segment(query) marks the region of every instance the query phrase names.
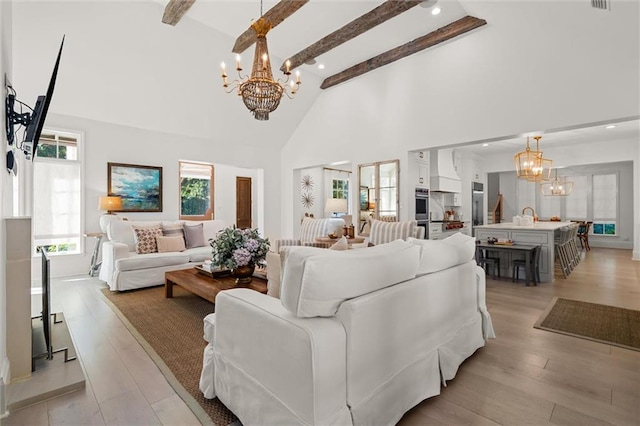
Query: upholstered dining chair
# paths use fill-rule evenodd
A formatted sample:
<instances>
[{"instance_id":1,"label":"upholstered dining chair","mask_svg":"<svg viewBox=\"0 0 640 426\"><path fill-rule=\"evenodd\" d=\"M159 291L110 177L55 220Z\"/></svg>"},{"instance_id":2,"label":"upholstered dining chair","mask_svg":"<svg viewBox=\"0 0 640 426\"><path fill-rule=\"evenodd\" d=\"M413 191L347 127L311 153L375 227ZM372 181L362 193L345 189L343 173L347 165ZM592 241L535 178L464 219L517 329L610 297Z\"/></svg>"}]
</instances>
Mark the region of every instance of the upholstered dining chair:
<instances>
[{"instance_id":1,"label":"upholstered dining chair","mask_svg":"<svg viewBox=\"0 0 640 426\"><path fill-rule=\"evenodd\" d=\"M590 251L590 247L588 239L591 226L594 223L591 221L584 221L579 224L577 236L581 243L581 247L587 251Z\"/></svg>"}]
</instances>

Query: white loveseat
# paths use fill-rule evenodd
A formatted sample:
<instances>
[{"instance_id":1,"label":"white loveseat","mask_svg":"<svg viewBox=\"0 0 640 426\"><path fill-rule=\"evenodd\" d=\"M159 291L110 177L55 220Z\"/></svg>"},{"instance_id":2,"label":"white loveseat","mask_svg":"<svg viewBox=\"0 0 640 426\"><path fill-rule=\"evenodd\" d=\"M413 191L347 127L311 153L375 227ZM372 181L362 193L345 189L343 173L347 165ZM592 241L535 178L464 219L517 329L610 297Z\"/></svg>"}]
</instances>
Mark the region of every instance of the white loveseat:
<instances>
[{"instance_id":1,"label":"white loveseat","mask_svg":"<svg viewBox=\"0 0 640 426\"><path fill-rule=\"evenodd\" d=\"M422 400L439 394L441 385L454 378L460 364L494 335L485 303L485 274L474 262L475 243L472 238L459 234L455 237L436 241L408 239L357 250L333 251L309 247L290 248L284 261L281 300L246 289L234 289L218 293L215 312L204 319L205 347L200 388L206 398L218 397L245 425L264 424L338 425L365 424L394 425L403 414Z\"/></svg>"},{"instance_id":2,"label":"white loveseat","mask_svg":"<svg viewBox=\"0 0 640 426\"><path fill-rule=\"evenodd\" d=\"M196 264L211 258L212 249L207 241L215 238L218 231L225 228L227 224L222 220L192 221L122 221L118 220L110 222L107 231L108 240L102 244L102 263L99 275L100 279L107 282L112 291L122 291L164 284L164 275L167 271L191 268ZM159 252L140 254L136 253L136 235L133 228L171 227L185 223L189 226L199 226L202 222L202 228L204 245L199 247L187 248L181 251Z\"/></svg>"}]
</instances>

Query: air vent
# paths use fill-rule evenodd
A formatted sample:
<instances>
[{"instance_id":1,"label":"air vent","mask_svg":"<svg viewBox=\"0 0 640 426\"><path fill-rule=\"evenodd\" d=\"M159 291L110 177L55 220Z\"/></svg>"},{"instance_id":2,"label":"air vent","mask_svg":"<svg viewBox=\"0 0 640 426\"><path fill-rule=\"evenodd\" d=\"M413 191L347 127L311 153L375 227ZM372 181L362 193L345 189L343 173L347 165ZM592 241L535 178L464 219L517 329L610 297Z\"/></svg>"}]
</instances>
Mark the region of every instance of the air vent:
<instances>
[{"instance_id":1,"label":"air vent","mask_svg":"<svg viewBox=\"0 0 640 426\"><path fill-rule=\"evenodd\" d=\"M611 10L611 0L591 0L591 4L593 8L595 8L605 10Z\"/></svg>"}]
</instances>

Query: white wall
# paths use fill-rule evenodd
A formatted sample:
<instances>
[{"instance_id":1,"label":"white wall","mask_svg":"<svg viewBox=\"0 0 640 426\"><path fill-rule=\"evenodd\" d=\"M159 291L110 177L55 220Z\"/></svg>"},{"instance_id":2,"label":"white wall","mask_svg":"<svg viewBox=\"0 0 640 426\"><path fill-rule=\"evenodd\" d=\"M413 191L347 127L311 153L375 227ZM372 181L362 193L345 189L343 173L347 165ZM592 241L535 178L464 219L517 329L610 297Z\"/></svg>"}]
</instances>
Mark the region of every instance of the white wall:
<instances>
[{"instance_id":1,"label":"white wall","mask_svg":"<svg viewBox=\"0 0 640 426\"><path fill-rule=\"evenodd\" d=\"M260 218L259 211L264 208L258 201L264 192L262 179L260 175L260 170L245 168L241 168L223 164L215 164L215 217L219 219L223 219L230 225L235 224L236 214L236 177L247 177L251 178L252 186L252 227L264 230L264 224L260 222Z\"/></svg>"},{"instance_id":2,"label":"white wall","mask_svg":"<svg viewBox=\"0 0 640 426\"><path fill-rule=\"evenodd\" d=\"M1 386L9 381L9 361L7 357L6 338L7 334L6 327L6 264L5 260L6 256L5 248L6 238L3 223L0 227L0 378ZM4 88L4 79L5 73L11 80L12 74L12 3L0 1L0 76L3 91L2 98L6 95ZM1 159L3 166L0 167L0 186L1 194L0 219L12 216L12 176L6 173L5 160ZM0 419L5 415L6 402L0 393ZM5 152L7 145L6 134L3 128L0 139ZM5 109L1 107L0 122L5 123Z\"/></svg>"},{"instance_id":3,"label":"white wall","mask_svg":"<svg viewBox=\"0 0 640 426\"><path fill-rule=\"evenodd\" d=\"M84 216L84 231L89 232L99 232L99 216L104 212L97 210L99 196L107 193L107 163L111 162L157 166L163 167L163 211L159 213L120 213L131 220L177 220L179 212L178 160L206 161L215 165L216 180L215 185L215 216L231 224L235 223L235 206L236 176L248 176L252 178L254 203L253 210L254 225L272 239L279 237L279 205L271 203L262 213L258 202L265 194L278 193L279 163L278 153L266 148L252 150L251 155L239 144L225 144L215 141L170 134L50 113L45 127L67 131L84 133ZM53 276L65 276L83 274L88 271L91 252L93 248L93 240L89 240L85 248L84 256L56 256L51 259ZM35 280L40 275L34 263L33 273Z\"/></svg>"},{"instance_id":4,"label":"white wall","mask_svg":"<svg viewBox=\"0 0 640 426\"><path fill-rule=\"evenodd\" d=\"M233 62L235 56L230 52L235 39L186 17L176 27L161 23L164 6L163 2L147 1L57 1L15 2L14 49L15 86L21 99L30 105L46 89L62 35L66 36L55 93L51 106L53 112L61 114L199 138L213 139L221 143L244 145L248 149L265 145L278 150L288 138L316 97L320 82L312 75L304 75L303 87L295 100L284 99L267 123L255 120L234 93L225 94L220 76L221 61ZM283 59L273 56L272 63L281 63Z\"/></svg>"},{"instance_id":5,"label":"white wall","mask_svg":"<svg viewBox=\"0 0 640 426\"><path fill-rule=\"evenodd\" d=\"M407 151L520 134L535 130L553 129L639 115L639 34L637 1L616 3L615 19L607 19L595 9L577 23L572 15L576 7L589 7L573 2L464 2L464 7L472 14L486 19L490 24L463 37L411 56L324 91L294 133L282 152L283 183L290 182L291 170L319 163L329 163L338 157L350 160L355 165L375 161L400 158L401 182L407 182ZM522 31L533 31L540 34L531 45L521 45L513 34ZM291 207L286 196L283 200L283 230L292 225ZM604 32L612 36L605 44L598 35ZM409 199L410 191L405 186L401 201ZM550 41L560 49L549 49Z\"/></svg>"}]
</instances>

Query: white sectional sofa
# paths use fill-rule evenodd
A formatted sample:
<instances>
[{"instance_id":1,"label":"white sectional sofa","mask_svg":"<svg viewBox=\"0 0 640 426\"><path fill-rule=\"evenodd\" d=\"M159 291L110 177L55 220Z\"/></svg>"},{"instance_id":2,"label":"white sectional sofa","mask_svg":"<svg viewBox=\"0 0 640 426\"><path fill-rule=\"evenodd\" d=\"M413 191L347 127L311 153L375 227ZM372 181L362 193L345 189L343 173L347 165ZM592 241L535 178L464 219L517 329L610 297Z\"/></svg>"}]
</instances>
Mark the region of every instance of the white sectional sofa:
<instances>
[{"instance_id":1,"label":"white sectional sofa","mask_svg":"<svg viewBox=\"0 0 640 426\"><path fill-rule=\"evenodd\" d=\"M164 273L168 271L191 268L196 264L211 258L211 248L208 241L215 238L218 231L226 227L225 221L216 219L204 221L121 221L117 220L110 222L107 231L108 240L102 244L102 263L99 275L100 279L107 282L112 291L120 291L164 284ZM140 254L136 253L136 235L133 228L174 227L184 225L198 227L201 223L204 245L199 247L187 248L181 251L157 252Z\"/></svg>"},{"instance_id":2,"label":"white sectional sofa","mask_svg":"<svg viewBox=\"0 0 640 426\"><path fill-rule=\"evenodd\" d=\"M310 247L288 248L284 261L280 299L246 289L232 289L218 294L215 313L204 318L205 347L200 388L206 398L218 397L246 426L264 424L309 425L394 424L410 409L422 400L439 394L441 386L454 377L461 363L495 334L485 303L485 273L474 261L475 243L473 238L458 234L447 239L436 241L408 238L357 250L334 251Z\"/></svg>"}]
</instances>

